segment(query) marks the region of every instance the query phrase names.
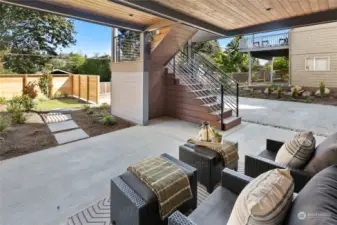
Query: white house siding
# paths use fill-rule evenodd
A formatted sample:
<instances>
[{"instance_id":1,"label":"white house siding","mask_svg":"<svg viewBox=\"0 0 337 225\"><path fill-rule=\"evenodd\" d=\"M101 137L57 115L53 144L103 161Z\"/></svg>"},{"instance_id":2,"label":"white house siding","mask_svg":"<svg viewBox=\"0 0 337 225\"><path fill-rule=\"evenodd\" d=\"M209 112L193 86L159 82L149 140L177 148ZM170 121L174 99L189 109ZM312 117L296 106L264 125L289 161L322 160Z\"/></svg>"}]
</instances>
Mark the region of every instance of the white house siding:
<instances>
[{"instance_id":1,"label":"white house siding","mask_svg":"<svg viewBox=\"0 0 337 225\"><path fill-rule=\"evenodd\" d=\"M144 81L148 80L144 77L149 75L143 72L143 61L137 61L133 62L129 62L111 63L111 113L115 115L138 124L145 124L144 117L147 115L144 115L146 108L143 104L146 104L143 92L147 89L144 85Z\"/></svg>"},{"instance_id":2,"label":"white house siding","mask_svg":"<svg viewBox=\"0 0 337 225\"><path fill-rule=\"evenodd\" d=\"M324 81L327 87L337 88L337 22L331 23L311 26L293 29L290 33L290 52L291 84L298 85L309 87L318 87L321 80ZM330 71L326 71L322 72L318 71L305 71L305 58L312 56L330 56Z\"/></svg>"}]
</instances>

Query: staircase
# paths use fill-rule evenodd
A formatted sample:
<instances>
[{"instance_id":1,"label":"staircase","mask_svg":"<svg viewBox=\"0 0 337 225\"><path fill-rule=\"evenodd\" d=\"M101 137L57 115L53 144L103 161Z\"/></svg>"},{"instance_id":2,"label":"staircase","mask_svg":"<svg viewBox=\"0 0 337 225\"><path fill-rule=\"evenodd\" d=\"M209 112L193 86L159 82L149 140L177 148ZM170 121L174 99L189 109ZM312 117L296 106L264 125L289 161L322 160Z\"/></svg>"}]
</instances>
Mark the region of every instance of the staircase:
<instances>
[{"instance_id":1,"label":"staircase","mask_svg":"<svg viewBox=\"0 0 337 225\"><path fill-rule=\"evenodd\" d=\"M211 125L223 130L228 130L241 123L241 117L239 117L238 100L238 83L205 58L195 52L191 58L182 52L180 52L167 64L165 73L166 93L166 110L168 115L176 118L192 122L199 123L203 121L209 121Z\"/></svg>"},{"instance_id":2,"label":"staircase","mask_svg":"<svg viewBox=\"0 0 337 225\"><path fill-rule=\"evenodd\" d=\"M149 94L150 92L149 101L149 114L150 118L154 118L168 115L166 114L165 100L165 90L166 88L164 80L164 76L165 66L168 62L184 45L197 31L197 29L181 24L175 24L173 25L161 28L157 34L153 36L153 40L151 43L150 66L149 81Z\"/></svg>"}]
</instances>

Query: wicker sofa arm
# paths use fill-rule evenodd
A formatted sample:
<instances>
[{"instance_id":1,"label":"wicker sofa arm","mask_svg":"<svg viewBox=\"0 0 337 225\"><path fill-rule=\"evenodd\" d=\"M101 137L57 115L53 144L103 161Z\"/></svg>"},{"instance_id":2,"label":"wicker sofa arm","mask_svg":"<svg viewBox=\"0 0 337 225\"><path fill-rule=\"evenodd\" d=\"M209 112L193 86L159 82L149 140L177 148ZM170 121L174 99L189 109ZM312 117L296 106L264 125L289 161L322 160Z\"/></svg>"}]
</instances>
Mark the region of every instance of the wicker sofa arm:
<instances>
[{"instance_id":1,"label":"wicker sofa arm","mask_svg":"<svg viewBox=\"0 0 337 225\"><path fill-rule=\"evenodd\" d=\"M253 178L250 177L235 171L227 168L226 168L222 171L221 180L221 186L225 188L236 194L240 194L243 189Z\"/></svg>"},{"instance_id":2,"label":"wicker sofa arm","mask_svg":"<svg viewBox=\"0 0 337 225\"><path fill-rule=\"evenodd\" d=\"M168 219L168 225L198 225L194 223L187 217L178 211L175 211Z\"/></svg>"},{"instance_id":3,"label":"wicker sofa arm","mask_svg":"<svg viewBox=\"0 0 337 225\"><path fill-rule=\"evenodd\" d=\"M266 150L274 152L278 152L279 149L283 146L284 142L274 140L270 139L267 139L266 142Z\"/></svg>"},{"instance_id":4,"label":"wicker sofa arm","mask_svg":"<svg viewBox=\"0 0 337 225\"><path fill-rule=\"evenodd\" d=\"M267 159L259 156L251 155L246 155L245 158L245 175L247 175L254 178L265 172L269 171L270 170L279 168L283 169L287 168L287 167L272 160ZM298 193L306 184L311 178L312 174L302 171L303 170L290 169L292 177L293 177L295 185L295 189L294 191Z\"/></svg>"}]
</instances>

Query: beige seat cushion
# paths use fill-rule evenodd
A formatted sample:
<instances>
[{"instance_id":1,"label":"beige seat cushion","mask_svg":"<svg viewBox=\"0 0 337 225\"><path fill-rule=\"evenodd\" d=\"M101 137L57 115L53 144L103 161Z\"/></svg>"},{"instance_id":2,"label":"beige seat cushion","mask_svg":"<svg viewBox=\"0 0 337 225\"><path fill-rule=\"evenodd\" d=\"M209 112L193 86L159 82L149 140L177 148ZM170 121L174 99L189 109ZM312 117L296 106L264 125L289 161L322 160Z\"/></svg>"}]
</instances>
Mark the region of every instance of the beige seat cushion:
<instances>
[{"instance_id":1,"label":"beige seat cushion","mask_svg":"<svg viewBox=\"0 0 337 225\"><path fill-rule=\"evenodd\" d=\"M275 161L276 162L292 168L299 169L303 168L308 162L310 160L315 149L316 142L312 132L304 132L297 134L292 140L285 142L285 143L279 150L276 156Z\"/></svg>"},{"instance_id":2,"label":"beige seat cushion","mask_svg":"<svg viewBox=\"0 0 337 225\"><path fill-rule=\"evenodd\" d=\"M241 192L236 201L228 222L227 225L266 225L281 224L285 217L291 205L294 186L293 180L288 169L274 169L262 174L249 183Z\"/></svg>"}]
</instances>

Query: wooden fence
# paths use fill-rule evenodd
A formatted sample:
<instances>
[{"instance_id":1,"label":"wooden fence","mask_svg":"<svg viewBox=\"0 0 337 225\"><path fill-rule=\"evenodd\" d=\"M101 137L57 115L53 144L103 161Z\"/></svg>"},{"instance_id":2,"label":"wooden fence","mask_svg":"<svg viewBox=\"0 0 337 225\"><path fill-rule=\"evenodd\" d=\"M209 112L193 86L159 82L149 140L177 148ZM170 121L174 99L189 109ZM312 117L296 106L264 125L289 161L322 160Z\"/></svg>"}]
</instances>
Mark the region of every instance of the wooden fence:
<instances>
[{"instance_id":1,"label":"wooden fence","mask_svg":"<svg viewBox=\"0 0 337 225\"><path fill-rule=\"evenodd\" d=\"M53 74L53 82L52 95L58 94L58 93L62 95L67 94L71 96L79 98L83 100L98 103L99 99L100 87L99 76L93 75L76 75L78 74L57 75ZM38 79L43 75L29 74L0 74L0 97L4 97L8 99L12 98L14 96L22 94L23 87L29 82L38 82ZM40 93L40 90L37 91Z\"/></svg>"},{"instance_id":2,"label":"wooden fence","mask_svg":"<svg viewBox=\"0 0 337 225\"><path fill-rule=\"evenodd\" d=\"M111 83L109 82L100 82L100 94L107 94L111 93Z\"/></svg>"}]
</instances>

